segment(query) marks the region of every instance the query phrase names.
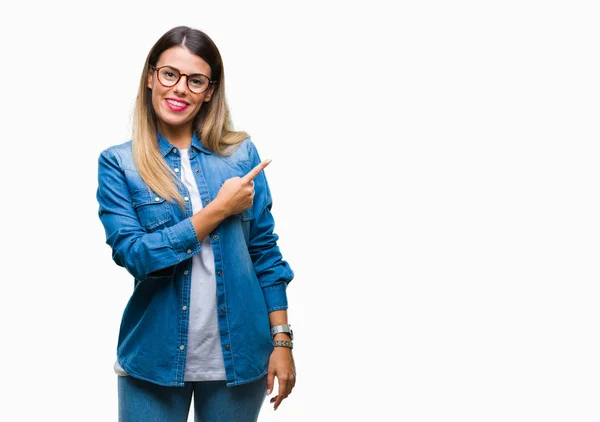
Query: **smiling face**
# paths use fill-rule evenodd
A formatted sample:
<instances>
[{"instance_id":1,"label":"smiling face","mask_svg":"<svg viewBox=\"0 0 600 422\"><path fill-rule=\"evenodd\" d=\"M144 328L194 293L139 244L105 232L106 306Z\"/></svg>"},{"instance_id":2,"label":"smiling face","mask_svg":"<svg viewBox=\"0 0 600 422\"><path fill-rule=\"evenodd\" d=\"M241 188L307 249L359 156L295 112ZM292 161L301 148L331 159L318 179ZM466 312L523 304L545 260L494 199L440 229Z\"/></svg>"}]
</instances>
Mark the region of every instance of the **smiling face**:
<instances>
[{"instance_id":1,"label":"smiling face","mask_svg":"<svg viewBox=\"0 0 600 422\"><path fill-rule=\"evenodd\" d=\"M170 87L163 86L158 79L158 73L151 68L149 70L147 85L151 90L152 105L158 119L159 129L163 134L185 132L191 134L193 121L204 102L209 102L215 88L211 86L207 91L199 94L194 93L188 88L187 77L182 75L177 83ZM164 51L157 61L156 68L167 66L177 69L181 74L202 74L211 77L211 69L208 63L200 57L192 53L183 46L174 46Z\"/></svg>"}]
</instances>

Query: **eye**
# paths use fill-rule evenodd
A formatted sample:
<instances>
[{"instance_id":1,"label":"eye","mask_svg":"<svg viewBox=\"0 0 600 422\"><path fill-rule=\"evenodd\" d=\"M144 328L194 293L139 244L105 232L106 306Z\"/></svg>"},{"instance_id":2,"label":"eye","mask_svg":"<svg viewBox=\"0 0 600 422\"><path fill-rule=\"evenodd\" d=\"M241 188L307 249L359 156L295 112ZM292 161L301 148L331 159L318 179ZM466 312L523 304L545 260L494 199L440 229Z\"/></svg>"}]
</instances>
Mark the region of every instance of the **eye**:
<instances>
[{"instance_id":1,"label":"eye","mask_svg":"<svg viewBox=\"0 0 600 422\"><path fill-rule=\"evenodd\" d=\"M179 76L178 72L170 68L162 68L160 72L159 76L166 81L176 81L179 77Z\"/></svg>"},{"instance_id":2,"label":"eye","mask_svg":"<svg viewBox=\"0 0 600 422\"><path fill-rule=\"evenodd\" d=\"M195 87L200 87L204 86L207 82L208 81L204 78L200 77L192 77L190 80L190 84L191 84Z\"/></svg>"}]
</instances>

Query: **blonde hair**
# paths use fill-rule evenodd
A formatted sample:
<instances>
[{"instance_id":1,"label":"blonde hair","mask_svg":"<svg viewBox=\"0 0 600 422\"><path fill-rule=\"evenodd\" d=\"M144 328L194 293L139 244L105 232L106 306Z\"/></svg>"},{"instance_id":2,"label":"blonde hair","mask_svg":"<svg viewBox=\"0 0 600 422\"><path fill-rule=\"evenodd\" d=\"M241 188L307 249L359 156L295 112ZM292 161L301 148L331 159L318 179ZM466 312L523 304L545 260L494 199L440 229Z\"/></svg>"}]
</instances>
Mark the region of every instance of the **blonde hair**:
<instances>
[{"instance_id":1,"label":"blonde hair","mask_svg":"<svg viewBox=\"0 0 600 422\"><path fill-rule=\"evenodd\" d=\"M179 180L174 172L167 164L159 148L157 135L158 127L157 117L152 106L151 91L147 86L150 66L155 66L161 54L170 47L180 45L204 59L211 66L211 78L219 82L214 85L214 91L209 102L203 104L194 120L193 127L198 137L206 148L219 155L228 155L234 152L241 142L250 136L245 132L233 130L229 109L225 97L225 78L220 54L214 42L203 32L189 27L180 26L169 30L157 41L148 54L141 77L134 112L132 140L132 148L135 165L141 177L153 192L171 202L177 202L183 210L185 203L178 189Z\"/></svg>"}]
</instances>

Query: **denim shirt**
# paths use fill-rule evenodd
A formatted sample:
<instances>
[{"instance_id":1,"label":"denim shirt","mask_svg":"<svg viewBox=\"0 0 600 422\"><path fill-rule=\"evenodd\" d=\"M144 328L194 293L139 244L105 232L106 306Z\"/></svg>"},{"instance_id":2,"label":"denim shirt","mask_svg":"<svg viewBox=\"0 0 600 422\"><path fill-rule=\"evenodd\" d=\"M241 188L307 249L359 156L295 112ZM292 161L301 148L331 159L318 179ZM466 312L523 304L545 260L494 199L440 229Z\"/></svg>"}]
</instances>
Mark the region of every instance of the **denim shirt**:
<instances>
[{"instance_id":1,"label":"denim shirt","mask_svg":"<svg viewBox=\"0 0 600 422\"><path fill-rule=\"evenodd\" d=\"M188 198L184 212L177 203L172 203L153 193L143 181L135 167L132 152L132 141L102 150L99 157L97 198L99 205L99 216L106 232L106 242L112 249L112 258L116 264L125 268L134 278L133 292L123 312L117 346L117 359L124 370L132 376L164 386L184 386L190 298L192 255L200 253L201 245L191 222L192 205ZM250 382L265 376L273 347L268 312L287 309L286 287L295 274L282 257L274 230L271 193L263 170L254 180L255 195L252 208L226 218L208 235L213 249L217 290L217 308L221 347L228 387ZM255 146L250 139L245 139L231 156L220 156L207 150L194 133L189 152L190 161L203 204L208 204L216 197L224 181L229 178L246 174L261 161ZM162 155L171 169L181 169L181 161L178 149L159 133L158 142ZM178 188L184 200L190 196L182 182Z\"/></svg>"}]
</instances>

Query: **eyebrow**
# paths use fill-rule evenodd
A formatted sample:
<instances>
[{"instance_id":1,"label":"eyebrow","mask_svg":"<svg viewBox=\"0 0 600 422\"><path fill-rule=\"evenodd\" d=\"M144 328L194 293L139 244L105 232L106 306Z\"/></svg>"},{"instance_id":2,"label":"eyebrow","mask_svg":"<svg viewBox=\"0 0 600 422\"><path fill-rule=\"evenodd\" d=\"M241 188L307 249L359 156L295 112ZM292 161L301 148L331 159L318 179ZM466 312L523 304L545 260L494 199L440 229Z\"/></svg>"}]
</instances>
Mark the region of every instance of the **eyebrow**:
<instances>
[{"instance_id":1,"label":"eyebrow","mask_svg":"<svg viewBox=\"0 0 600 422\"><path fill-rule=\"evenodd\" d=\"M165 67L169 67L173 69L178 71L179 73L184 75L188 75L176 67L168 64L164 64L166 65L159 66L155 66L156 68ZM191 76L196 75L200 75L208 77L210 79L211 79L209 76L203 73L199 72L194 72L196 73L190 73L189 75Z\"/></svg>"}]
</instances>

